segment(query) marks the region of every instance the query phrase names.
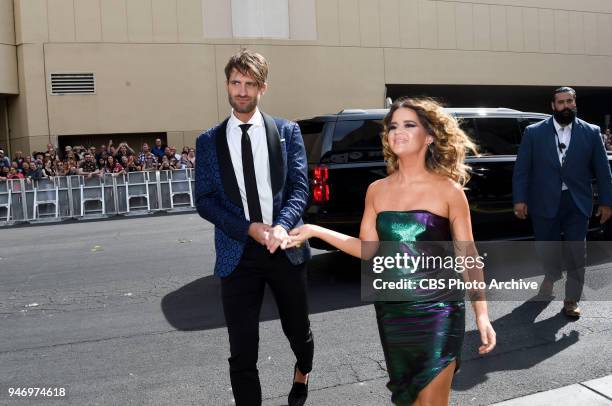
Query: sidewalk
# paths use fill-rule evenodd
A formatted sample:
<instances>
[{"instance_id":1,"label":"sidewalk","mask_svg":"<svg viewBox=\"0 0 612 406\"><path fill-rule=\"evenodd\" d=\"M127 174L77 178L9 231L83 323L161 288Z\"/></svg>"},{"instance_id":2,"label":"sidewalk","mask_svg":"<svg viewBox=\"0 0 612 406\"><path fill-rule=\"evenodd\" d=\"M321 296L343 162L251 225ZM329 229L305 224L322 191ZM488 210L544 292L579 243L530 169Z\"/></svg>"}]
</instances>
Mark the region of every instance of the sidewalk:
<instances>
[{"instance_id":1,"label":"sidewalk","mask_svg":"<svg viewBox=\"0 0 612 406\"><path fill-rule=\"evenodd\" d=\"M612 374L608 376L571 385L552 390L542 392L497 403L491 406L549 406L553 405L582 406L608 406L612 405Z\"/></svg>"},{"instance_id":2,"label":"sidewalk","mask_svg":"<svg viewBox=\"0 0 612 406\"><path fill-rule=\"evenodd\" d=\"M516 398L488 405L492 406L612 406L612 374L608 376L554 389ZM342 385L316 390L310 392L307 404L318 405L391 405L385 384L388 380L386 376L381 378L346 385ZM263 404L267 406L277 406L286 405L286 394L277 398L264 400ZM476 401L472 403L467 400L456 400L451 394L451 404L455 405L474 404L487 404Z\"/></svg>"}]
</instances>

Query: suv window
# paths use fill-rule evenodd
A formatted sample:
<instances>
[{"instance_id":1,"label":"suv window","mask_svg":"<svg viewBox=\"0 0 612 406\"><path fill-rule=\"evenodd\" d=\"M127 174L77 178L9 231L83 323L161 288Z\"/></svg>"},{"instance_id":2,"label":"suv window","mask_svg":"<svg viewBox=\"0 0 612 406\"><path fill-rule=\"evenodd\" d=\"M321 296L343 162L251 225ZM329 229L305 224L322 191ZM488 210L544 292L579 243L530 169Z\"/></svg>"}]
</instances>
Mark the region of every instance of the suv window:
<instances>
[{"instance_id":1,"label":"suv window","mask_svg":"<svg viewBox=\"0 0 612 406\"><path fill-rule=\"evenodd\" d=\"M298 122L305 146L307 157L309 163L318 163L321 156L323 140L323 132L325 124L325 121L306 120L298 121Z\"/></svg>"},{"instance_id":2,"label":"suv window","mask_svg":"<svg viewBox=\"0 0 612 406\"><path fill-rule=\"evenodd\" d=\"M527 118L522 117L518 119L519 123L520 130L521 136L522 138L522 135L527 126L540 122L544 119L542 118L529 117Z\"/></svg>"},{"instance_id":3,"label":"suv window","mask_svg":"<svg viewBox=\"0 0 612 406\"><path fill-rule=\"evenodd\" d=\"M479 117L471 119L472 125L476 130L476 137L469 133L477 144L482 155L514 155L517 153L521 135L519 125L516 118Z\"/></svg>"},{"instance_id":4,"label":"suv window","mask_svg":"<svg viewBox=\"0 0 612 406\"><path fill-rule=\"evenodd\" d=\"M478 140L476 135L476 131L474 121L474 119L470 118L458 118L459 123L462 130L468 135L471 140L478 144ZM479 151L479 152L483 152L480 149L479 147Z\"/></svg>"},{"instance_id":5,"label":"suv window","mask_svg":"<svg viewBox=\"0 0 612 406\"><path fill-rule=\"evenodd\" d=\"M339 120L336 124L332 142L332 149L322 157L322 162L340 163L366 161L378 161L382 160L382 149L381 136L383 129L382 119L376 120Z\"/></svg>"}]
</instances>

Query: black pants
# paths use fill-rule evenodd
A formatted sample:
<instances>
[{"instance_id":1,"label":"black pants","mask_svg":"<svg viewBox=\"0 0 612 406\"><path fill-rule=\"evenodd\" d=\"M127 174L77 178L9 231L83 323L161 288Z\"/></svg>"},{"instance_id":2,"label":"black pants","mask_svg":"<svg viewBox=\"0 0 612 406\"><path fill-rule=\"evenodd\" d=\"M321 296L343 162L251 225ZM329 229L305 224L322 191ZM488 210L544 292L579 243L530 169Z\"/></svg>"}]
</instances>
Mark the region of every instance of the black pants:
<instances>
[{"instance_id":1,"label":"black pants","mask_svg":"<svg viewBox=\"0 0 612 406\"><path fill-rule=\"evenodd\" d=\"M537 246L543 265L546 278L552 281L561 280L563 267L567 270L567 279L565 287L565 299L578 301L581 297L584 283L586 262L586 235L588 228L589 218L582 213L575 204L570 192L566 190L562 192L560 206L558 215L553 218L544 218L533 216L532 221L536 241L541 242ZM562 234L564 243L560 243Z\"/></svg>"},{"instance_id":2,"label":"black pants","mask_svg":"<svg viewBox=\"0 0 612 406\"><path fill-rule=\"evenodd\" d=\"M236 269L228 276L221 279L221 290L224 312L229 335L231 357L229 361L232 389L237 406L261 405L261 390L257 367L259 335L259 318L266 282L271 289L278 307L282 328L296 357L299 370L303 373L311 372L314 347L308 314L306 265L295 266L291 264L283 251L279 249L272 255L265 248L250 238L242 258ZM287 371L289 377L292 371Z\"/></svg>"}]
</instances>

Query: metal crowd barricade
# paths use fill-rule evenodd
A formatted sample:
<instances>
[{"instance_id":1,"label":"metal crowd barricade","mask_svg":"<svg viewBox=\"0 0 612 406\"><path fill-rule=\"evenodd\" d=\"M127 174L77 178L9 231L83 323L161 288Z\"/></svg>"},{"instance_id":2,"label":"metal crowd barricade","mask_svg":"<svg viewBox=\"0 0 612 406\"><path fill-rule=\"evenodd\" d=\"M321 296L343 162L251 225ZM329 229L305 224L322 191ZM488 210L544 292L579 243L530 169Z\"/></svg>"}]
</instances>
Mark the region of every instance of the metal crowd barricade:
<instances>
[{"instance_id":1,"label":"metal crowd barricade","mask_svg":"<svg viewBox=\"0 0 612 406\"><path fill-rule=\"evenodd\" d=\"M157 189L158 205L158 210L171 210L173 207L172 202L170 180L171 177L170 172L172 171L156 171L157 179L156 179L158 187Z\"/></svg>"},{"instance_id":2,"label":"metal crowd barricade","mask_svg":"<svg viewBox=\"0 0 612 406\"><path fill-rule=\"evenodd\" d=\"M102 216L138 214L178 210L194 210L195 171L189 168L185 170L133 172L125 174L105 174L100 177L95 175L91 177L76 175L33 181L26 179L16 179L0 181L0 224L12 224L33 221L33 222L55 220L98 218Z\"/></svg>"},{"instance_id":3,"label":"metal crowd barricade","mask_svg":"<svg viewBox=\"0 0 612 406\"><path fill-rule=\"evenodd\" d=\"M120 174L114 178L114 183L115 187L114 190L116 213L119 214L129 214L130 211L127 202L129 183L128 179L128 175L124 174Z\"/></svg>"},{"instance_id":4,"label":"metal crowd barricade","mask_svg":"<svg viewBox=\"0 0 612 406\"><path fill-rule=\"evenodd\" d=\"M192 207L195 208L195 170L193 169L187 169L190 181L192 193L191 204L192 202Z\"/></svg>"},{"instance_id":5,"label":"metal crowd barricade","mask_svg":"<svg viewBox=\"0 0 612 406\"><path fill-rule=\"evenodd\" d=\"M126 191L126 196L125 200L127 208L127 212L138 211L144 211L151 212L151 206L149 197L150 193L149 184L149 178L150 172L131 172L127 174ZM141 203L140 205L132 203L132 200L136 200Z\"/></svg>"},{"instance_id":6,"label":"metal crowd barricade","mask_svg":"<svg viewBox=\"0 0 612 406\"><path fill-rule=\"evenodd\" d=\"M25 220L29 220L34 219L35 199L35 186L34 182L30 179L26 179L24 182L24 193L25 197L24 201L25 207Z\"/></svg>"},{"instance_id":7,"label":"metal crowd barricade","mask_svg":"<svg viewBox=\"0 0 612 406\"><path fill-rule=\"evenodd\" d=\"M32 219L36 220L42 217L53 217L57 219L59 216L59 188L57 184L57 181L48 179L41 179L35 182L34 192L33 213ZM43 211L41 213L41 206L46 209L49 206L53 206L53 212Z\"/></svg>"},{"instance_id":8,"label":"metal crowd barricade","mask_svg":"<svg viewBox=\"0 0 612 406\"><path fill-rule=\"evenodd\" d=\"M8 186L11 193L10 208L11 215L9 219L10 222L23 222L28 220L28 213L26 195L26 187L25 189L26 181L23 179L11 179L7 180Z\"/></svg>"},{"instance_id":9,"label":"metal crowd barricade","mask_svg":"<svg viewBox=\"0 0 612 406\"><path fill-rule=\"evenodd\" d=\"M71 195L70 200L71 208L73 217L77 218L81 216L80 211L81 213L81 188L82 176L77 175L73 175L68 177L68 182L70 190Z\"/></svg>"},{"instance_id":10,"label":"metal crowd barricade","mask_svg":"<svg viewBox=\"0 0 612 406\"><path fill-rule=\"evenodd\" d=\"M5 222L9 222L11 214L11 204L12 192L9 186L9 182L7 180L3 181L0 181L0 208L6 209L6 218Z\"/></svg>"},{"instance_id":11,"label":"metal crowd barricade","mask_svg":"<svg viewBox=\"0 0 612 406\"><path fill-rule=\"evenodd\" d=\"M163 210L162 201L162 196L160 180L159 171L152 170L152 171L146 171L149 182L148 188L149 192L148 198L151 212L155 212Z\"/></svg>"},{"instance_id":12,"label":"metal crowd barricade","mask_svg":"<svg viewBox=\"0 0 612 406\"><path fill-rule=\"evenodd\" d=\"M193 195L191 181L188 173L186 169L180 170L168 171L169 181L170 203L171 208L173 209L177 206L185 206L194 207L193 200ZM175 201L176 197L188 198L187 202Z\"/></svg>"},{"instance_id":13,"label":"metal crowd barricade","mask_svg":"<svg viewBox=\"0 0 612 406\"><path fill-rule=\"evenodd\" d=\"M94 213L104 215L106 214L106 208L104 184L101 177L95 175L91 177L85 176L80 176L80 216L82 217L88 214ZM99 209L93 209L88 212L85 205L89 202L99 202L102 207Z\"/></svg>"},{"instance_id":14,"label":"metal crowd barricade","mask_svg":"<svg viewBox=\"0 0 612 406\"><path fill-rule=\"evenodd\" d=\"M103 175L101 188L104 193L104 199L105 215L112 215L123 214L127 212L124 202L120 197L125 195L124 191L125 187L125 182L124 175L119 173L107 173Z\"/></svg>"},{"instance_id":15,"label":"metal crowd barricade","mask_svg":"<svg viewBox=\"0 0 612 406\"><path fill-rule=\"evenodd\" d=\"M73 196L72 189L70 183L70 177L55 177L54 179L56 184L58 188L58 215L60 219L67 218L71 218L75 216L74 212L75 213L73 205Z\"/></svg>"}]
</instances>

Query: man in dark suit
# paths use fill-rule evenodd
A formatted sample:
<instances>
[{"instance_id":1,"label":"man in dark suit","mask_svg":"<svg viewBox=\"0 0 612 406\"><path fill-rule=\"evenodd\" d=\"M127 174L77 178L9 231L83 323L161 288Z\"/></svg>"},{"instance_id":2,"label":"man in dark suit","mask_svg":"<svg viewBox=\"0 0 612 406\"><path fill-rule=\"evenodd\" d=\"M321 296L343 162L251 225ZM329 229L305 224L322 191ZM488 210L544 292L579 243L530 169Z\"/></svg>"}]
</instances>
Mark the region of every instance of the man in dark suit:
<instances>
[{"instance_id":1,"label":"man in dark suit","mask_svg":"<svg viewBox=\"0 0 612 406\"><path fill-rule=\"evenodd\" d=\"M566 264L567 275L563 312L570 317L580 317L578 303L582 294L586 261L585 242L589 219L593 208L593 199L591 181L594 175L597 181L599 206L596 214L603 225L612 215L612 178L606 152L600 136L599 127L577 118L576 93L571 87L561 87L554 91L551 105L553 114L550 118L526 128L520 146L513 174L513 198L515 215L522 220L531 217L536 241L561 241L561 234L567 243ZM551 254L554 243L546 243L544 258L545 276L540 288L541 296L551 296L554 282L562 277L560 260L561 253Z\"/></svg>"},{"instance_id":2,"label":"man in dark suit","mask_svg":"<svg viewBox=\"0 0 612 406\"><path fill-rule=\"evenodd\" d=\"M225 68L226 81L229 103L233 108L230 116L219 125L207 131L198 138L196 153L196 207L200 216L214 224L216 257L215 274L221 277L221 294L230 343L230 378L236 405L261 405L261 391L257 368L259 333L259 318L265 285L269 286L276 300L283 330L297 359L293 374L293 385L289 394L289 405L303 405L306 399L308 374L312 367L314 344L309 322L306 286L306 261L311 257L308 244L283 251L288 241L287 231L303 223L301 217L307 203L309 191L306 153L298 124L283 119L273 118L259 111L257 104L267 87L268 64L262 55L244 49L231 57Z\"/></svg>"}]
</instances>

